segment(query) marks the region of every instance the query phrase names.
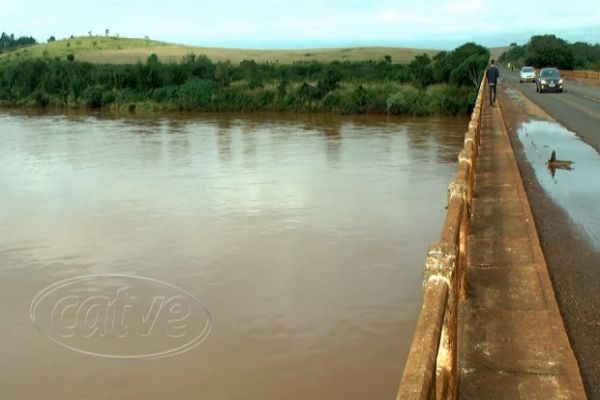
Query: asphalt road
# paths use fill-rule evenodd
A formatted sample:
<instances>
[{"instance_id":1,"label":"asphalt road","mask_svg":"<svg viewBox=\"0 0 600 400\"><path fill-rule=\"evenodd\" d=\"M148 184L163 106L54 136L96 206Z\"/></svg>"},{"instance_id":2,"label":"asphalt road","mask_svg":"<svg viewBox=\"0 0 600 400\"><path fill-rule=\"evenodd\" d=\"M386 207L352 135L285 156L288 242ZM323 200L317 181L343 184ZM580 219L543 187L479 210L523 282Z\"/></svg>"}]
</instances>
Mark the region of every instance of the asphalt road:
<instances>
[{"instance_id":1,"label":"asphalt road","mask_svg":"<svg viewBox=\"0 0 600 400\"><path fill-rule=\"evenodd\" d=\"M564 126L575 133L584 141L600 152L600 86L586 84L565 78L565 89L563 93L537 93L535 83L520 83L518 71L510 72L505 68L501 68L500 73L503 80L512 84L514 88L520 91Z\"/></svg>"}]
</instances>

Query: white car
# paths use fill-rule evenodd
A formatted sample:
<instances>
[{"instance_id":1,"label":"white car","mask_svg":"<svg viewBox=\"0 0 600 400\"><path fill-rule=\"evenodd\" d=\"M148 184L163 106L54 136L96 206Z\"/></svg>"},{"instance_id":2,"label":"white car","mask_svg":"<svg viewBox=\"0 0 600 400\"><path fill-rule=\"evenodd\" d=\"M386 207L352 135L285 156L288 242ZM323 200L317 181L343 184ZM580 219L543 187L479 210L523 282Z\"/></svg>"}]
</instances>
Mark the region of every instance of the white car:
<instances>
[{"instance_id":1,"label":"white car","mask_svg":"<svg viewBox=\"0 0 600 400\"><path fill-rule=\"evenodd\" d=\"M530 66L524 66L520 71L520 82L535 82L536 80L536 73L534 68Z\"/></svg>"}]
</instances>

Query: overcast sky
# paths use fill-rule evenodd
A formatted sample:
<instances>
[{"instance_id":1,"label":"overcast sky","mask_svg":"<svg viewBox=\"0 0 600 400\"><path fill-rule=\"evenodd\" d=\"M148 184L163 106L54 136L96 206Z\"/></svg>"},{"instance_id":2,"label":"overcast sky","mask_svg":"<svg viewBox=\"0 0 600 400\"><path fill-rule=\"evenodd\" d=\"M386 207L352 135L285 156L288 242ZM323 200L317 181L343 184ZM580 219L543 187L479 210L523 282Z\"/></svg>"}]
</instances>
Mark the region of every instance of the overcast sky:
<instances>
[{"instance_id":1,"label":"overcast sky","mask_svg":"<svg viewBox=\"0 0 600 400\"><path fill-rule=\"evenodd\" d=\"M72 35L86 35L89 30L102 35L107 27L112 34L130 37L142 37L147 35L152 39L203 46L269 48L298 48L373 45L451 49L467 41L473 41L490 47L507 45L511 42L525 43L531 35L552 33L567 40L600 43L600 7L597 0L578 0L574 1L554 0L539 1L505 0L486 1L480 0L414 0L410 1L368 0L256 0L252 1L218 0L90 0L36 0L3 0L0 9L0 31L35 37L39 41L44 41L51 35L61 38Z\"/></svg>"}]
</instances>

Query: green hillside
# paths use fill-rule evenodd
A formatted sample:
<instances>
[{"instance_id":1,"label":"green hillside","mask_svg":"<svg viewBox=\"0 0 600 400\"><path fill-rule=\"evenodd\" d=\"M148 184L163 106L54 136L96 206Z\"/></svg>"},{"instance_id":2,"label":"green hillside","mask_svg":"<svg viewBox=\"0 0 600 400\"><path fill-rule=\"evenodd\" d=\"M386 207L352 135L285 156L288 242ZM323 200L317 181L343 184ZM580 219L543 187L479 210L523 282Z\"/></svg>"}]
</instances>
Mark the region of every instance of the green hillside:
<instances>
[{"instance_id":1,"label":"green hillside","mask_svg":"<svg viewBox=\"0 0 600 400\"><path fill-rule=\"evenodd\" d=\"M364 47L286 50L264 50L199 47L180 45L145 39L93 36L91 37L78 37L54 41L46 44L38 44L0 55L0 59L9 59L31 57L59 58L64 59L70 54L74 55L76 60L107 64L128 64L140 61L144 62L153 53L157 55L162 62L179 62L185 55L190 53L205 55L215 62L228 60L235 64L243 60L253 60L257 62L270 62L288 64L297 61L315 61L328 62L336 60L341 61L358 61L373 60L380 61L388 54L391 58L393 63L407 63L413 60L416 55L426 53L431 57L439 51L427 49L413 49L394 47Z\"/></svg>"}]
</instances>

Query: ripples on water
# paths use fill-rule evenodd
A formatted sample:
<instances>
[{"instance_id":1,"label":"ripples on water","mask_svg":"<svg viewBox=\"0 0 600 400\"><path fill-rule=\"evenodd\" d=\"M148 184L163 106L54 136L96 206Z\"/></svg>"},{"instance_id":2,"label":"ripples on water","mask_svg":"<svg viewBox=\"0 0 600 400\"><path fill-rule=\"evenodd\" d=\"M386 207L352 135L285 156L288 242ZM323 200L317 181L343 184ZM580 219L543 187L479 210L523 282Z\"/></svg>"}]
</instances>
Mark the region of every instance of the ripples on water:
<instances>
[{"instance_id":1,"label":"ripples on water","mask_svg":"<svg viewBox=\"0 0 600 400\"><path fill-rule=\"evenodd\" d=\"M382 117L345 118L333 116L282 117L269 115L142 118L114 118L104 115L53 116L0 113L0 311L4 318L0 326L0 398L104 398L115 394L124 399L142 398L355 399L394 397L421 302L421 268L427 246L438 237L445 212L446 185L456 170L456 156L462 141L467 121L442 119L401 120ZM41 336L29 319L29 303L40 289L58 280L85 274L119 272L160 279L188 290L203 301L213 315L214 327L208 340L190 352L168 359L145 361L118 361L95 358L66 350Z\"/></svg>"}]
</instances>

